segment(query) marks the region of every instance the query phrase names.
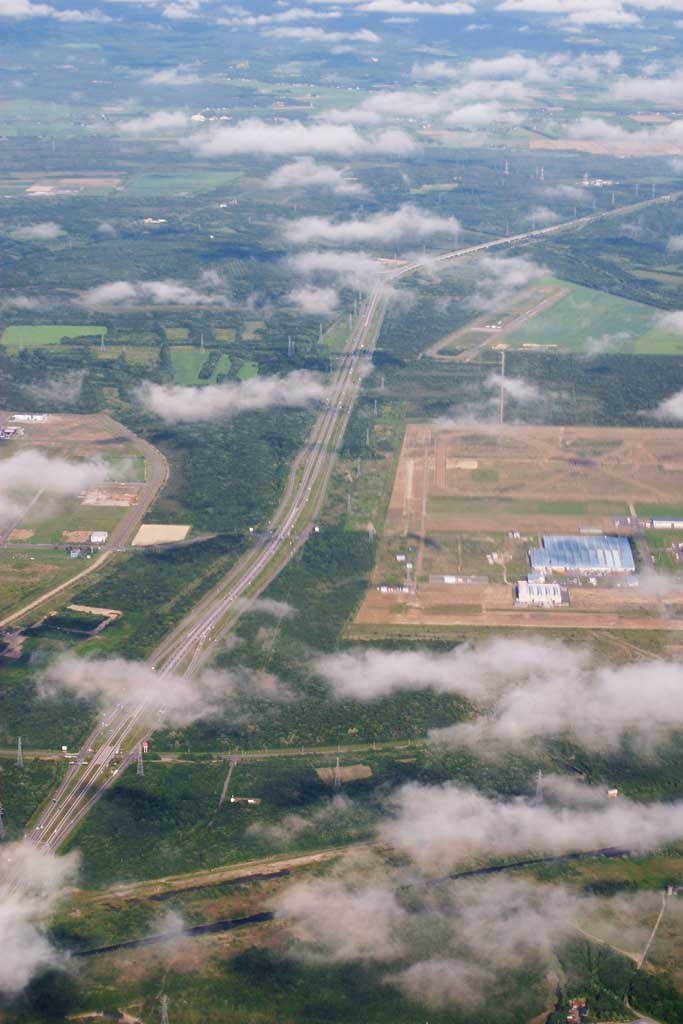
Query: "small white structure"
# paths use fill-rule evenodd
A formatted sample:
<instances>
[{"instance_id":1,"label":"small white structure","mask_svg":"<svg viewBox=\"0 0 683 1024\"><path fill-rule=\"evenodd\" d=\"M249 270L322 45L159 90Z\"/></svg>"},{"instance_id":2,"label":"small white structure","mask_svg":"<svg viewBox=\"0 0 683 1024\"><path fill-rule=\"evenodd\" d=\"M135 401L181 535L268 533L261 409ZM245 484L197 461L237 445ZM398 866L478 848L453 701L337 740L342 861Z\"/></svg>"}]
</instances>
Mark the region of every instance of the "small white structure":
<instances>
[{"instance_id":1,"label":"small white structure","mask_svg":"<svg viewBox=\"0 0 683 1024\"><path fill-rule=\"evenodd\" d=\"M26 422L32 422L34 423L47 421L49 415L45 414L30 414L16 413L11 416L11 421L19 423Z\"/></svg>"},{"instance_id":2,"label":"small white structure","mask_svg":"<svg viewBox=\"0 0 683 1024\"><path fill-rule=\"evenodd\" d=\"M607 792L608 799L613 800L618 798L618 794L619 792L617 788L610 788Z\"/></svg>"},{"instance_id":3,"label":"small white structure","mask_svg":"<svg viewBox=\"0 0 683 1024\"><path fill-rule=\"evenodd\" d=\"M653 519L651 523L651 528L662 530L683 530L683 520L671 520Z\"/></svg>"},{"instance_id":4,"label":"small white structure","mask_svg":"<svg viewBox=\"0 0 683 1024\"><path fill-rule=\"evenodd\" d=\"M94 545L98 545L106 543L108 536L108 531L95 531L90 534L90 543Z\"/></svg>"},{"instance_id":5,"label":"small white structure","mask_svg":"<svg viewBox=\"0 0 683 1024\"><path fill-rule=\"evenodd\" d=\"M545 607L557 607L563 604L562 588L556 583L529 582L524 580L517 582L515 590L515 603L520 606Z\"/></svg>"}]
</instances>

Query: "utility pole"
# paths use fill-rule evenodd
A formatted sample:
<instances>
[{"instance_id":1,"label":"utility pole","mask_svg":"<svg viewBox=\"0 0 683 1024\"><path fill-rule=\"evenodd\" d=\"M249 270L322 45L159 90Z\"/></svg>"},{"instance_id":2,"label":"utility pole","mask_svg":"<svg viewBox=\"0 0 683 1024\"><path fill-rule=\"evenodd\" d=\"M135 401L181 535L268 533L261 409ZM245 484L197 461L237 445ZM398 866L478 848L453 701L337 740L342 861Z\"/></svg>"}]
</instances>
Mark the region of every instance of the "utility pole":
<instances>
[{"instance_id":1,"label":"utility pole","mask_svg":"<svg viewBox=\"0 0 683 1024\"><path fill-rule=\"evenodd\" d=\"M342 782L341 777L340 764L339 757L337 757L334 775L333 789L336 791L340 791Z\"/></svg>"},{"instance_id":2,"label":"utility pole","mask_svg":"<svg viewBox=\"0 0 683 1024\"><path fill-rule=\"evenodd\" d=\"M374 400L374 415L376 419L378 415L378 402L376 397Z\"/></svg>"},{"instance_id":3,"label":"utility pole","mask_svg":"<svg viewBox=\"0 0 683 1024\"><path fill-rule=\"evenodd\" d=\"M288 337L288 358L292 358L294 354L294 343L290 334Z\"/></svg>"},{"instance_id":4,"label":"utility pole","mask_svg":"<svg viewBox=\"0 0 683 1024\"><path fill-rule=\"evenodd\" d=\"M535 799L537 803L542 802L543 798L543 774L540 768L537 773L536 790Z\"/></svg>"},{"instance_id":5,"label":"utility pole","mask_svg":"<svg viewBox=\"0 0 683 1024\"><path fill-rule=\"evenodd\" d=\"M144 777L144 766L142 746L143 745L139 744L137 752L137 777Z\"/></svg>"},{"instance_id":6,"label":"utility pole","mask_svg":"<svg viewBox=\"0 0 683 1024\"><path fill-rule=\"evenodd\" d=\"M24 767L24 762L22 744L22 739L19 735L17 746L17 756L16 763L17 767L22 768Z\"/></svg>"},{"instance_id":7,"label":"utility pole","mask_svg":"<svg viewBox=\"0 0 683 1024\"><path fill-rule=\"evenodd\" d=\"M204 334L203 329L200 333L200 350L204 352Z\"/></svg>"},{"instance_id":8,"label":"utility pole","mask_svg":"<svg viewBox=\"0 0 683 1024\"><path fill-rule=\"evenodd\" d=\"M166 994L161 995L161 1024L169 1024L168 1007L168 998Z\"/></svg>"}]
</instances>

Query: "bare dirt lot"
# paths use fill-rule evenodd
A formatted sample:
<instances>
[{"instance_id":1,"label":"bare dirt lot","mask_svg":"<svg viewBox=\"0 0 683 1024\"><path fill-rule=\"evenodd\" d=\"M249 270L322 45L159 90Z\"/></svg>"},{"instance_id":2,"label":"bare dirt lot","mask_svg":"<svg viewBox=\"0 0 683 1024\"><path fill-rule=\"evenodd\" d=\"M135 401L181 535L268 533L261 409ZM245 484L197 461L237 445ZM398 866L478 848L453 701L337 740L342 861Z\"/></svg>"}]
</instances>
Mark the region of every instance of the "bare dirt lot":
<instances>
[{"instance_id":1,"label":"bare dirt lot","mask_svg":"<svg viewBox=\"0 0 683 1024\"><path fill-rule=\"evenodd\" d=\"M190 525L176 525L144 524L139 529L135 537L132 542L132 546L145 546L176 542L184 540L191 529Z\"/></svg>"},{"instance_id":2,"label":"bare dirt lot","mask_svg":"<svg viewBox=\"0 0 683 1024\"><path fill-rule=\"evenodd\" d=\"M683 494L683 456L677 430L570 427L467 427L444 431L431 424L410 424L406 431L372 584L356 617L356 625L418 625L549 626L562 628L683 629L683 592L651 593L646 586L627 586L623 580L570 586L570 606L549 610L514 607L514 583L528 573L528 548L539 544L539 534L590 531L631 534L635 530L626 522L638 505L677 507Z\"/></svg>"},{"instance_id":3,"label":"bare dirt lot","mask_svg":"<svg viewBox=\"0 0 683 1024\"><path fill-rule=\"evenodd\" d=\"M88 506L113 507L132 507L137 503L142 485L137 486L129 484L109 484L86 492L81 504Z\"/></svg>"}]
</instances>

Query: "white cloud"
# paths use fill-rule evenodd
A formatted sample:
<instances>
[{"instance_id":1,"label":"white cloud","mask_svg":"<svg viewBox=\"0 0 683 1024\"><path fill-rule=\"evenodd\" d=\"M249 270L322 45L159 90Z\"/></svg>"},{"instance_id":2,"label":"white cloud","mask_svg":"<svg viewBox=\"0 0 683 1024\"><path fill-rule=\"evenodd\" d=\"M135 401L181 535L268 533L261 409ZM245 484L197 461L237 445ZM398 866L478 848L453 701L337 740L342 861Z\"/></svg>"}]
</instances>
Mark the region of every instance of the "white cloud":
<instances>
[{"instance_id":1,"label":"white cloud","mask_svg":"<svg viewBox=\"0 0 683 1024\"><path fill-rule=\"evenodd\" d=\"M184 727L194 721L225 713L229 708L234 716L241 695L246 692L275 699L288 699L289 693L270 674L243 670L223 671L208 669L193 678L155 671L148 663L132 661L117 657L102 659L86 658L67 653L55 657L38 677L39 692L44 697L50 697L63 691L69 691L85 699L94 700L107 709L121 703L146 706L149 714L171 726Z\"/></svg>"},{"instance_id":2,"label":"white cloud","mask_svg":"<svg viewBox=\"0 0 683 1024\"><path fill-rule=\"evenodd\" d=\"M373 214L364 219L356 218L347 221L333 222L323 217L308 217L287 223L284 230L286 239L294 244L301 245L318 242L346 245L366 242L384 244L399 242L408 239L415 240L445 234L456 238L460 230L459 222L454 218L446 218L424 212L412 205L404 205L394 212Z\"/></svg>"},{"instance_id":3,"label":"white cloud","mask_svg":"<svg viewBox=\"0 0 683 1024\"><path fill-rule=\"evenodd\" d=\"M476 262L476 284L474 292L469 296L467 303L470 308L480 310L503 308L515 293L548 274L547 269L524 257L504 257L484 256Z\"/></svg>"},{"instance_id":4,"label":"white cloud","mask_svg":"<svg viewBox=\"0 0 683 1024\"><path fill-rule=\"evenodd\" d=\"M278 156L290 156L317 153L334 153L344 156L372 153L384 153L397 156L414 152L417 147L410 137L401 131L385 131L370 139L361 135L351 126L322 123L307 126L297 120L282 124L271 124L255 117L234 124L209 129L201 133L197 133L185 144L201 157L218 157L249 153Z\"/></svg>"},{"instance_id":5,"label":"white cloud","mask_svg":"<svg viewBox=\"0 0 683 1024\"><path fill-rule=\"evenodd\" d=\"M0 460L0 522L10 522L37 492L42 491L45 497L63 497L74 495L111 477L111 468L101 460L71 462L58 457L49 457L37 450L27 449Z\"/></svg>"},{"instance_id":6,"label":"white cloud","mask_svg":"<svg viewBox=\"0 0 683 1024\"><path fill-rule=\"evenodd\" d=\"M58 223L48 221L20 227L10 232L10 235L13 239L21 241L49 241L57 238L64 234L64 231Z\"/></svg>"},{"instance_id":7,"label":"white cloud","mask_svg":"<svg viewBox=\"0 0 683 1024\"><path fill-rule=\"evenodd\" d=\"M201 291L177 281L168 280L135 282L117 281L97 286L82 293L79 300L81 304L93 309L108 308L130 309L150 305L197 307L227 307L231 305L230 300L222 293Z\"/></svg>"},{"instance_id":8,"label":"white cloud","mask_svg":"<svg viewBox=\"0 0 683 1024\"><path fill-rule=\"evenodd\" d=\"M164 69L146 76L143 80L144 84L160 86L184 86L198 84L201 80L199 75L185 67L175 67L177 68Z\"/></svg>"},{"instance_id":9,"label":"white cloud","mask_svg":"<svg viewBox=\"0 0 683 1024\"><path fill-rule=\"evenodd\" d=\"M118 129L125 134L134 137L140 137L171 134L176 135L191 125L190 116L181 111L158 111L146 116L138 117L119 122Z\"/></svg>"},{"instance_id":10,"label":"white cloud","mask_svg":"<svg viewBox=\"0 0 683 1024\"><path fill-rule=\"evenodd\" d=\"M661 313L656 319L656 326L662 330L670 332L674 334L683 334L683 310Z\"/></svg>"},{"instance_id":11,"label":"white cloud","mask_svg":"<svg viewBox=\"0 0 683 1024\"><path fill-rule=\"evenodd\" d=\"M650 415L652 418L664 421L683 421L683 389L661 401L657 408L644 415Z\"/></svg>"},{"instance_id":12,"label":"white cloud","mask_svg":"<svg viewBox=\"0 0 683 1024\"><path fill-rule=\"evenodd\" d=\"M172 385L161 385L147 382L138 389L138 398L148 411L171 423L203 421L235 416L242 412L261 410L274 407L298 407L308 405L325 397L327 389L316 375L303 371L297 371L285 376L257 377L241 382L230 381L219 385L208 385L204 387L187 387Z\"/></svg>"},{"instance_id":13,"label":"white cloud","mask_svg":"<svg viewBox=\"0 0 683 1024\"><path fill-rule=\"evenodd\" d=\"M358 6L357 10L366 13L383 13L399 15L427 15L454 16L473 14L475 9L472 4L461 0L447 0L443 2L434 3L423 0L367 0Z\"/></svg>"},{"instance_id":14,"label":"white cloud","mask_svg":"<svg viewBox=\"0 0 683 1024\"><path fill-rule=\"evenodd\" d=\"M541 391L537 386L519 377L503 376L497 373L491 373L486 381L486 386L498 391L502 388L506 396L521 404L535 403L541 399Z\"/></svg>"},{"instance_id":15,"label":"white cloud","mask_svg":"<svg viewBox=\"0 0 683 1024\"><path fill-rule=\"evenodd\" d=\"M266 181L267 186L276 189L305 188L313 187L328 188L336 194L360 194L366 191L361 184L348 178L345 170L340 170L332 166L318 163L311 156L304 156L280 167L270 174Z\"/></svg>"},{"instance_id":16,"label":"white cloud","mask_svg":"<svg viewBox=\"0 0 683 1024\"><path fill-rule=\"evenodd\" d=\"M58 856L27 841L2 844L0 848L0 946L2 953L0 960L0 993L11 996L19 994L39 971L64 966L65 957L56 950L47 935L48 918L68 885L74 881L78 866L78 854L74 853Z\"/></svg>"},{"instance_id":17,"label":"white cloud","mask_svg":"<svg viewBox=\"0 0 683 1024\"><path fill-rule=\"evenodd\" d=\"M338 305L338 295L335 289L330 287L301 287L291 290L287 296L287 302L297 307L300 312L307 315L328 315L334 312Z\"/></svg>"},{"instance_id":18,"label":"white cloud","mask_svg":"<svg viewBox=\"0 0 683 1024\"><path fill-rule=\"evenodd\" d=\"M311 26L302 26L298 27L277 27L263 31L265 36L272 38L289 39L304 43L328 43L332 44L342 42L380 43L382 39L375 33L366 29L348 32L330 32L319 27Z\"/></svg>"},{"instance_id":19,"label":"white cloud","mask_svg":"<svg viewBox=\"0 0 683 1024\"><path fill-rule=\"evenodd\" d=\"M48 4L40 3L34 3L30 0L0 0L0 18L10 18L20 20L31 18L50 18L67 23L72 22L104 22L113 20L106 15L96 9L85 12L77 9L57 9Z\"/></svg>"},{"instance_id":20,"label":"white cloud","mask_svg":"<svg viewBox=\"0 0 683 1024\"><path fill-rule=\"evenodd\" d=\"M683 252L683 234L678 235L674 235L669 238L667 244L667 251L673 253ZM683 312L681 315L681 319L683 322Z\"/></svg>"},{"instance_id":21,"label":"white cloud","mask_svg":"<svg viewBox=\"0 0 683 1024\"><path fill-rule=\"evenodd\" d=\"M562 219L555 211L546 206L536 206L531 212L526 219L536 226L545 226L557 223Z\"/></svg>"},{"instance_id":22,"label":"white cloud","mask_svg":"<svg viewBox=\"0 0 683 1024\"><path fill-rule=\"evenodd\" d=\"M327 250L323 252L314 250L303 252L288 258L287 265L296 273L304 277L322 280L334 280L345 286L363 292L369 291L386 270L382 264L365 253L356 251L350 252Z\"/></svg>"},{"instance_id":23,"label":"white cloud","mask_svg":"<svg viewBox=\"0 0 683 1024\"><path fill-rule=\"evenodd\" d=\"M680 96L683 92L683 70L678 70L673 74L662 77L625 77L618 80L611 89L611 97L619 102L630 101L641 103L648 102L669 104L672 97Z\"/></svg>"}]
</instances>

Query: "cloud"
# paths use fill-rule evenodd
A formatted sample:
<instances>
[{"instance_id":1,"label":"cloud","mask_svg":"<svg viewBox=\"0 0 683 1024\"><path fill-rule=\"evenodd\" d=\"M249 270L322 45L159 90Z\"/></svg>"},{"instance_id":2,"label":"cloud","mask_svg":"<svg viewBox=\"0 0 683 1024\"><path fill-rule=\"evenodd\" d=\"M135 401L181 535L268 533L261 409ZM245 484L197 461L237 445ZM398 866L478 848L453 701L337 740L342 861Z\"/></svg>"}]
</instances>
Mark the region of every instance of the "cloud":
<instances>
[{"instance_id":1,"label":"cloud","mask_svg":"<svg viewBox=\"0 0 683 1024\"><path fill-rule=\"evenodd\" d=\"M646 102L657 103L662 102L668 105L671 100L672 96L679 96L683 91L683 70L678 70L674 74L661 77L622 77L612 86L611 97L619 102L625 102L634 101L640 104Z\"/></svg>"},{"instance_id":2,"label":"cloud","mask_svg":"<svg viewBox=\"0 0 683 1024\"><path fill-rule=\"evenodd\" d=\"M478 310L487 310L504 307L514 294L534 281L548 275L547 269L524 257L504 257L484 256L476 262L476 284L473 292L466 302L469 307Z\"/></svg>"},{"instance_id":3,"label":"cloud","mask_svg":"<svg viewBox=\"0 0 683 1024\"><path fill-rule=\"evenodd\" d=\"M57 238L64 234L64 231L58 223L48 221L20 227L10 232L10 237L16 240L23 241L49 241Z\"/></svg>"},{"instance_id":4,"label":"cloud","mask_svg":"<svg viewBox=\"0 0 683 1024\"><path fill-rule=\"evenodd\" d=\"M169 726L184 727L197 720L225 714L228 709L234 718L242 694L265 696L271 699L288 699L289 693L274 677L266 673L238 670L228 672L208 669L191 678L154 670L148 663L131 661L118 657L103 659L85 658L67 652L52 660L37 678L40 695L48 698L66 690L84 699L95 700L107 710L122 703L145 705L149 715L159 717Z\"/></svg>"},{"instance_id":5,"label":"cloud","mask_svg":"<svg viewBox=\"0 0 683 1024\"><path fill-rule=\"evenodd\" d=\"M0 460L0 523L8 523L25 507L26 501L42 491L45 497L64 497L77 494L111 477L112 468L101 460L91 460L79 462L70 462L58 457L49 457L36 450L28 449Z\"/></svg>"},{"instance_id":6,"label":"cloud","mask_svg":"<svg viewBox=\"0 0 683 1024\"><path fill-rule=\"evenodd\" d=\"M291 884L277 906L295 940L290 953L310 962L387 964L385 983L400 988L408 997L438 1009L455 1003L467 1007L492 996L505 999L507 1012L514 1011L514 995L508 983L503 992L494 992L498 973L531 964L550 967L555 949L572 933L573 921L586 901L573 897L560 887L501 877L447 882L436 887L420 884L421 878L404 874L395 876L375 870L370 878L364 877L362 867L339 869L336 876ZM524 1019L522 1006L516 1019Z\"/></svg>"},{"instance_id":7,"label":"cloud","mask_svg":"<svg viewBox=\"0 0 683 1024\"><path fill-rule=\"evenodd\" d=\"M669 238L667 244L667 251L673 253L683 252L683 234L678 235L674 235ZM683 328L683 312L681 315L682 330Z\"/></svg>"},{"instance_id":8,"label":"cloud","mask_svg":"<svg viewBox=\"0 0 683 1024\"><path fill-rule=\"evenodd\" d=\"M498 391L502 388L506 396L521 404L525 404L538 402L542 397L540 389L536 385L526 381L522 378L506 376L504 377L497 373L491 373L486 381L486 386Z\"/></svg>"},{"instance_id":9,"label":"cloud","mask_svg":"<svg viewBox=\"0 0 683 1024\"><path fill-rule=\"evenodd\" d=\"M287 602L277 600L270 598L239 598L235 603L235 607L239 608L242 616L249 613L268 615L280 620L293 617L296 613L296 609Z\"/></svg>"},{"instance_id":10,"label":"cloud","mask_svg":"<svg viewBox=\"0 0 683 1024\"><path fill-rule=\"evenodd\" d=\"M97 286L80 294L79 302L83 305L95 309L107 308L128 309L151 305L194 307L228 307L232 304L225 294L213 292L203 292L175 280L168 280L130 282L126 281L117 281Z\"/></svg>"},{"instance_id":11,"label":"cloud","mask_svg":"<svg viewBox=\"0 0 683 1024\"><path fill-rule=\"evenodd\" d=\"M360 194L366 191L361 184L348 178L345 170L340 170L329 165L319 164L311 157L305 156L283 165L270 174L265 183L270 187L276 189L306 188L313 187L328 188L336 194Z\"/></svg>"},{"instance_id":12,"label":"cloud","mask_svg":"<svg viewBox=\"0 0 683 1024\"><path fill-rule=\"evenodd\" d=\"M352 126L323 123L305 125L299 121L271 124L257 118L250 118L231 125L210 128L202 133L196 133L185 144L198 155L204 157L219 157L243 154L255 154L279 156L301 155L313 153L334 153L344 156L372 153L384 153L395 156L408 155L416 150L416 144L405 133L394 130L387 130L372 138L367 138L359 134Z\"/></svg>"},{"instance_id":13,"label":"cloud","mask_svg":"<svg viewBox=\"0 0 683 1024\"><path fill-rule=\"evenodd\" d=\"M677 334L683 334L683 310L661 313L657 318L657 327L662 330Z\"/></svg>"},{"instance_id":14,"label":"cloud","mask_svg":"<svg viewBox=\"0 0 683 1024\"><path fill-rule=\"evenodd\" d=\"M338 295L335 289L330 287L309 287L296 288L289 292L286 299L289 304L296 306L299 311L306 315L329 315L337 309L338 303Z\"/></svg>"},{"instance_id":15,"label":"cloud","mask_svg":"<svg viewBox=\"0 0 683 1024\"><path fill-rule=\"evenodd\" d=\"M270 38L289 39L304 43L312 42L317 43L362 42L375 44L381 42L381 38L375 33L366 29L349 32L331 32L316 26L299 26L295 27L279 27L266 30L263 34Z\"/></svg>"},{"instance_id":16,"label":"cloud","mask_svg":"<svg viewBox=\"0 0 683 1024\"><path fill-rule=\"evenodd\" d=\"M515 124L520 123L523 119L521 115L506 109L499 100L467 104L451 111L445 118L448 125L471 129L488 127L497 123L506 123Z\"/></svg>"},{"instance_id":17,"label":"cloud","mask_svg":"<svg viewBox=\"0 0 683 1024\"><path fill-rule=\"evenodd\" d=\"M366 13L379 13L394 14L456 16L474 13L475 8L472 4L458 0L447 0L441 3L432 3L425 0L367 0L358 6L357 10Z\"/></svg>"},{"instance_id":18,"label":"cloud","mask_svg":"<svg viewBox=\"0 0 683 1024\"><path fill-rule=\"evenodd\" d=\"M626 10L619 0L602 0L598 4L585 0L504 0L495 7L499 11L519 13L533 13L557 15L565 25L576 26L599 24L610 26L636 25L641 21L637 14Z\"/></svg>"},{"instance_id":19,"label":"cloud","mask_svg":"<svg viewBox=\"0 0 683 1024\"><path fill-rule=\"evenodd\" d=\"M332 799L326 800L316 807L308 816L292 813L284 815L277 823L271 824L256 822L247 829L249 834L277 847L289 846L294 839L308 832L315 832L319 834L321 829L329 830L341 827L352 828L363 815L352 801L342 794L337 794Z\"/></svg>"},{"instance_id":20,"label":"cloud","mask_svg":"<svg viewBox=\"0 0 683 1024\"><path fill-rule=\"evenodd\" d=\"M284 229L285 237L293 244L304 245L314 242L326 242L344 245L360 243L394 243L407 239L413 240L446 234L456 238L460 231L460 223L453 217L446 218L423 212L413 205L407 204L390 213L385 212L373 214L364 219L356 218L346 221L335 222L323 217L308 217L288 222Z\"/></svg>"},{"instance_id":21,"label":"cloud","mask_svg":"<svg viewBox=\"0 0 683 1024\"><path fill-rule=\"evenodd\" d=\"M646 661L618 667L595 664L588 650L540 639L500 638L474 646L464 645L449 652L412 651L390 652L364 648L321 657L314 662L311 670L327 681L341 699L373 700L396 692L426 689L458 695L483 711L478 717L432 732L433 740L497 756L511 749L527 749L532 742L550 737L564 737L587 750L617 750L627 736L633 738L642 756L655 756L658 746L683 727L683 667L676 663Z\"/></svg>"},{"instance_id":22,"label":"cloud","mask_svg":"<svg viewBox=\"0 0 683 1024\"><path fill-rule=\"evenodd\" d=\"M622 797L610 801L604 788L600 800L597 793L584 792L579 814L575 806L531 801L524 797L503 800L486 796L476 790L449 783L433 787L413 782L402 787L392 799L392 816L380 827L379 840L408 857L424 872L442 874L481 856L497 860L534 852L551 855L615 847L640 853L653 850L680 837L683 827L683 802L649 803L634 802ZM557 790L554 796L574 796L569 783L563 791ZM583 789L579 783L573 789Z\"/></svg>"},{"instance_id":23,"label":"cloud","mask_svg":"<svg viewBox=\"0 0 683 1024\"><path fill-rule=\"evenodd\" d=\"M111 18L96 9L86 12L76 9L57 9L48 4L34 3L29 0L0 0L0 18L10 18L20 20L31 18L53 18L59 21L68 22L107 22L112 20Z\"/></svg>"},{"instance_id":24,"label":"cloud","mask_svg":"<svg viewBox=\"0 0 683 1024\"><path fill-rule=\"evenodd\" d=\"M325 280L334 279L342 285L363 292L369 291L386 270L379 261L362 252L349 252L329 250L323 252L315 250L294 255L287 259L287 264L293 272L305 277Z\"/></svg>"},{"instance_id":25,"label":"cloud","mask_svg":"<svg viewBox=\"0 0 683 1024\"><path fill-rule=\"evenodd\" d=\"M181 111L158 111L146 116L138 117L119 122L118 128L122 133L135 137L140 137L171 134L176 135L185 130L192 124L188 115Z\"/></svg>"},{"instance_id":26,"label":"cloud","mask_svg":"<svg viewBox=\"0 0 683 1024\"><path fill-rule=\"evenodd\" d=\"M144 84L158 86L184 86L198 84L201 80L200 76L184 67L181 66L176 68L164 69L147 76L143 80Z\"/></svg>"},{"instance_id":27,"label":"cloud","mask_svg":"<svg viewBox=\"0 0 683 1024\"><path fill-rule=\"evenodd\" d=\"M257 27L277 23L286 23L304 20L321 20L338 19L342 14L338 11L316 11L310 8L301 8L291 7L283 11L273 12L267 14L251 15L244 10L238 10L234 16L226 18L217 18L218 24L247 27Z\"/></svg>"},{"instance_id":28,"label":"cloud","mask_svg":"<svg viewBox=\"0 0 683 1024\"><path fill-rule=\"evenodd\" d=\"M105 238L110 238L118 236L116 229L110 222L103 221L98 224L97 229L98 234Z\"/></svg>"},{"instance_id":29,"label":"cloud","mask_svg":"<svg viewBox=\"0 0 683 1024\"><path fill-rule=\"evenodd\" d=\"M55 949L47 935L48 918L68 885L74 881L78 866L78 854L73 852L64 856L58 856L27 841L2 844L0 848L0 945L2 952L0 959L0 992L13 997L21 992L36 974L49 968L64 966L65 957Z\"/></svg>"},{"instance_id":30,"label":"cloud","mask_svg":"<svg viewBox=\"0 0 683 1024\"><path fill-rule=\"evenodd\" d=\"M679 421L683 420L683 389L661 401L657 407L653 410L644 412L643 415L648 415L655 419L665 421Z\"/></svg>"},{"instance_id":31,"label":"cloud","mask_svg":"<svg viewBox=\"0 0 683 1024\"><path fill-rule=\"evenodd\" d=\"M545 226L557 223L562 219L559 214L546 206L536 206L527 217L527 220L536 226Z\"/></svg>"},{"instance_id":32,"label":"cloud","mask_svg":"<svg viewBox=\"0 0 683 1024\"><path fill-rule=\"evenodd\" d=\"M177 385L163 385L147 382L138 389L138 399L148 411L170 423L204 421L214 419L232 417L246 411L255 411L275 407L301 407L324 398L327 392L319 377L306 371L296 371L286 376L255 377L241 382L229 382L201 387L185 387Z\"/></svg>"},{"instance_id":33,"label":"cloud","mask_svg":"<svg viewBox=\"0 0 683 1024\"><path fill-rule=\"evenodd\" d=\"M640 130L629 130L600 118L585 117L567 127L566 133L569 137L585 143L593 143L599 152L613 152L620 156L661 156L680 155L683 150L683 119L673 120L666 124Z\"/></svg>"},{"instance_id":34,"label":"cloud","mask_svg":"<svg viewBox=\"0 0 683 1024\"><path fill-rule=\"evenodd\" d=\"M34 400L49 408L54 407L61 407L66 404L73 404L80 398L82 387L86 374L86 370L79 370L52 377L49 381L41 385L37 384L26 386L25 390Z\"/></svg>"}]
</instances>

